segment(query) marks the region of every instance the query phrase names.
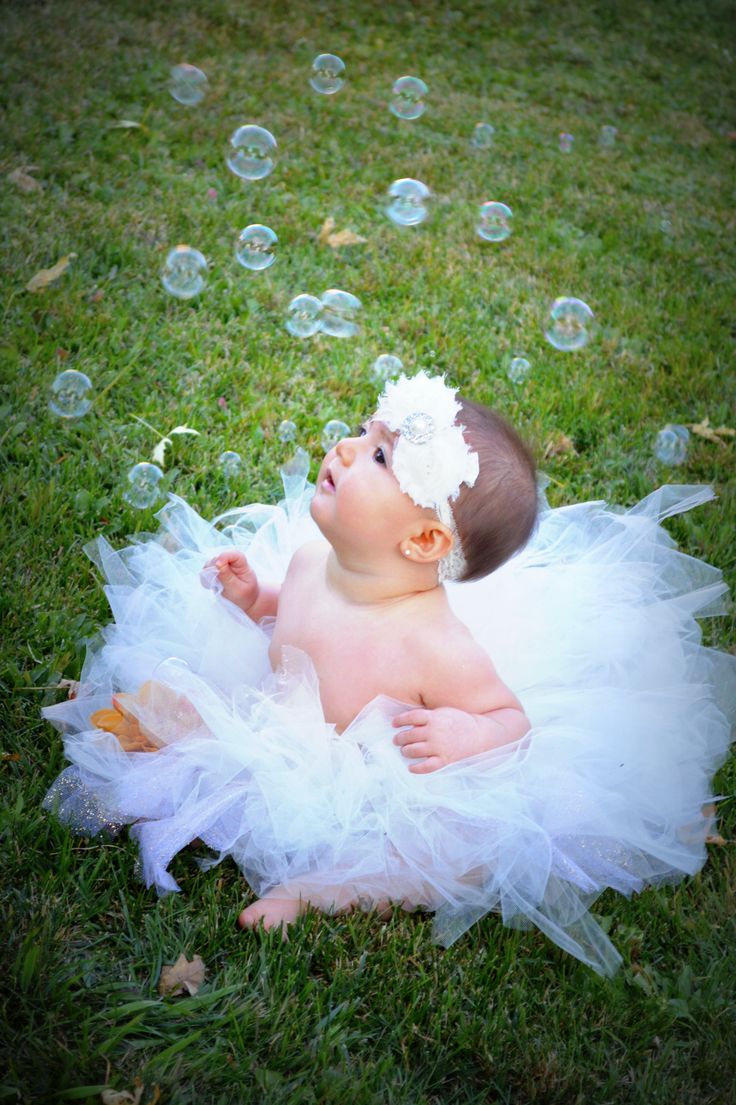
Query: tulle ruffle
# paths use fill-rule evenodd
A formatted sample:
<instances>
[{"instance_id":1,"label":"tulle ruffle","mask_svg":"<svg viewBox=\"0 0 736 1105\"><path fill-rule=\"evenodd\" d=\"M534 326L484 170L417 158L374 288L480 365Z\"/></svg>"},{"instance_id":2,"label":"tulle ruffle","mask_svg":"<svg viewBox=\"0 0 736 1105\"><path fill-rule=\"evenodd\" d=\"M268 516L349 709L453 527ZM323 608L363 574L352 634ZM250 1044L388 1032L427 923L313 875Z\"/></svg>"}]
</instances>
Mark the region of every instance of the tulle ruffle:
<instances>
[{"instance_id":1,"label":"tulle ruffle","mask_svg":"<svg viewBox=\"0 0 736 1105\"><path fill-rule=\"evenodd\" d=\"M717 569L678 552L661 519L714 498L708 487L665 487L625 512L595 501L543 512L537 532L525 550L484 581L446 585L452 607L492 658L502 678L519 696L534 728L519 744L415 776L393 741L392 718L405 705L383 695L373 700L341 735L324 719L314 665L302 651L287 649L283 669L272 674L268 660L269 624L257 625L200 580L203 563L224 545L241 546L263 581L280 582L296 547L319 534L308 512L313 488L294 478L277 506L251 505L208 523L175 495L160 513L161 531L116 552L102 538L88 551L103 572L114 621L88 649L79 698L46 709L44 715L63 732L68 767L51 787L45 803L77 831L91 833L129 825L140 847L144 879L162 893L179 889L168 869L172 857L195 837L210 846L213 862L231 855L259 896L281 886L327 910L391 900L435 911L434 937L446 947L491 909L513 926L536 925L554 941L601 973L613 972L621 958L588 910L607 886L627 894L698 871L705 859L713 774L727 753L736 705L736 659L702 646L698 618L723 612L726 588ZM89 725L92 712L109 705L113 692L136 692L149 679L163 690L135 706L158 751L125 752L116 738ZM179 717L171 692L193 707Z\"/></svg>"}]
</instances>

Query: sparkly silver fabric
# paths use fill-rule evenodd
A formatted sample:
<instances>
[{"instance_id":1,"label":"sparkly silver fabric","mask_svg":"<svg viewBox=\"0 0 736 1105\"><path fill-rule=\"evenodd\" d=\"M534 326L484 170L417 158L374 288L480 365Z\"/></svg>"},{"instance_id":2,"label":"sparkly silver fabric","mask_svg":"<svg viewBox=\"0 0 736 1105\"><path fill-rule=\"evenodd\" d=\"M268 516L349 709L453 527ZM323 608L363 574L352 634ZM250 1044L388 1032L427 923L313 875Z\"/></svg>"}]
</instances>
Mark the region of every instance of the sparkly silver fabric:
<instances>
[{"instance_id":1,"label":"sparkly silver fabric","mask_svg":"<svg viewBox=\"0 0 736 1105\"><path fill-rule=\"evenodd\" d=\"M425 412L417 411L407 416L400 425L399 432L404 438L413 444L424 444L428 442L434 437L436 430L435 420Z\"/></svg>"}]
</instances>

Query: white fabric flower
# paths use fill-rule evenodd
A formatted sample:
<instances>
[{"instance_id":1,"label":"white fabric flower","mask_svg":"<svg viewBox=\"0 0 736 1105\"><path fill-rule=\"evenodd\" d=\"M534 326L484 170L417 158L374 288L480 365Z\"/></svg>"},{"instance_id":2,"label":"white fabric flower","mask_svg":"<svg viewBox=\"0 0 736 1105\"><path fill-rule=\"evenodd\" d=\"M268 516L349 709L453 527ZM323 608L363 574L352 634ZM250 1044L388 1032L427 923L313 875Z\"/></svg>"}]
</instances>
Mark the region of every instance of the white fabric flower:
<instances>
[{"instance_id":1,"label":"white fabric flower","mask_svg":"<svg viewBox=\"0 0 736 1105\"><path fill-rule=\"evenodd\" d=\"M423 369L411 378L402 374L396 382L389 382L380 398L374 417L399 434L393 453L393 471L402 490L418 505L435 509L456 498L463 483L473 486L477 478L479 469L477 453L470 450L463 436L463 427L454 423L461 408L452 389L445 383L444 376L429 377Z\"/></svg>"}]
</instances>

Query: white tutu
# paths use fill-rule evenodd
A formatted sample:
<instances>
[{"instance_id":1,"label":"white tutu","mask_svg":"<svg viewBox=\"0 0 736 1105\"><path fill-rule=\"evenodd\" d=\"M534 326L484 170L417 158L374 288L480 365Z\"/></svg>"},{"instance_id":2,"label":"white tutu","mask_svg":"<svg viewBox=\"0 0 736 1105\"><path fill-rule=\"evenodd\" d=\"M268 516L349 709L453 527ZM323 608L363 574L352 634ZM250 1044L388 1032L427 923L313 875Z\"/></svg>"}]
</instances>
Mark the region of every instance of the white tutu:
<instances>
[{"instance_id":1,"label":"white tutu","mask_svg":"<svg viewBox=\"0 0 736 1105\"><path fill-rule=\"evenodd\" d=\"M199 580L202 566L220 547L243 548L262 582L280 582L296 547L319 534L308 513L313 487L291 478L282 504L248 506L208 524L175 495L159 515L163 529L116 553L103 538L89 551L104 573L114 621L89 648L78 697L43 711L64 734L68 767L51 787L45 803L77 831L92 833L129 824L139 844L145 881L162 893L179 888L166 868L177 851L198 837L220 857L232 856L258 895L280 885L326 909L389 899L434 910L436 940L447 946L491 909L515 927L534 923L553 940L603 974L615 970L621 958L587 910L606 886L626 894L696 872L705 861L713 774L727 753L736 701L736 658L702 646L696 617L724 612L725 586L717 569L678 552L659 520L714 498L708 487L664 487L624 513L597 501L542 512L536 535L523 551L483 581L447 585L450 602L524 706L533 728L521 742L423 775L413 774L393 739L392 717L406 705L380 695L340 734L324 720L314 668L304 652L286 649L284 669L272 674L268 659L269 625L255 623ZM150 678L156 681L150 698L131 706L159 751L125 751L114 735L91 727L90 714L110 704L112 692L135 692Z\"/></svg>"}]
</instances>

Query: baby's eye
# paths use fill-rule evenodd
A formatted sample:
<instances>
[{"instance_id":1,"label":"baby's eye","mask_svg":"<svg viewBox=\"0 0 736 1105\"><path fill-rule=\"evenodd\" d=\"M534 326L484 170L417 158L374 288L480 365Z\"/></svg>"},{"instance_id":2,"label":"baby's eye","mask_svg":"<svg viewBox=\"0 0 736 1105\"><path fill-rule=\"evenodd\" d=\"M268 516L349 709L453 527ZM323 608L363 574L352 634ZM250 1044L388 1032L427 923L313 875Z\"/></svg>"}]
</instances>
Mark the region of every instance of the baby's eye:
<instances>
[{"instance_id":1,"label":"baby's eye","mask_svg":"<svg viewBox=\"0 0 736 1105\"><path fill-rule=\"evenodd\" d=\"M377 463L386 466L386 461L385 456L383 450L379 447L374 452L373 456Z\"/></svg>"}]
</instances>

